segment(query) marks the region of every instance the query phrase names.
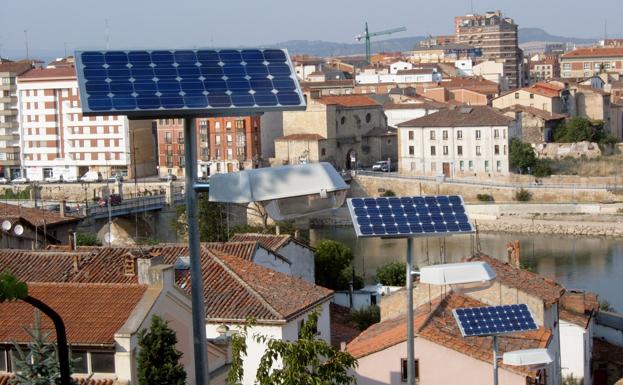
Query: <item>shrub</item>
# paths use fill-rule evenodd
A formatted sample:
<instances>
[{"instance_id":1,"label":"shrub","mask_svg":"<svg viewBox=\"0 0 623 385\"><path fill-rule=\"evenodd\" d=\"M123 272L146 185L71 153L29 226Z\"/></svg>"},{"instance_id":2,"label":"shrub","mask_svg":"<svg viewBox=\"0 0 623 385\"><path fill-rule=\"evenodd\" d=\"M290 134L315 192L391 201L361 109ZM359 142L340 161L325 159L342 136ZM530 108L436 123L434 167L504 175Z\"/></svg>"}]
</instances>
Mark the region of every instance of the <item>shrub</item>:
<instances>
[{"instance_id":1,"label":"shrub","mask_svg":"<svg viewBox=\"0 0 623 385\"><path fill-rule=\"evenodd\" d=\"M520 202L527 202L531 200L533 194L529 191L523 188L521 188L515 192L515 200L519 201Z\"/></svg>"},{"instance_id":2,"label":"shrub","mask_svg":"<svg viewBox=\"0 0 623 385\"><path fill-rule=\"evenodd\" d=\"M357 310L353 310L350 315L350 321L358 330L362 331L366 329L373 324L380 322L380 308L376 305L371 305L371 306Z\"/></svg>"},{"instance_id":3,"label":"shrub","mask_svg":"<svg viewBox=\"0 0 623 385\"><path fill-rule=\"evenodd\" d=\"M534 168L533 175L536 177L546 177L551 175L552 173L552 169L550 165L550 161L548 160L538 160Z\"/></svg>"},{"instance_id":4,"label":"shrub","mask_svg":"<svg viewBox=\"0 0 623 385\"><path fill-rule=\"evenodd\" d=\"M531 144L527 143L524 143L520 140L516 138L512 138L510 142L509 159L511 168L518 170L521 172L526 172L530 169L534 169L537 163L537 159Z\"/></svg>"},{"instance_id":5,"label":"shrub","mask_svg":"<svg viewBox=\"0 0 623 385\"><path fill-rule=\"evenodd\" d=\"M384 285L391 286L406 286L406 264L402 262L392 262L394 263L389 263L377 269L376 280L380 283Z\"/></svg>"},{"instance_id":6,"label":"shrub","mask_svg":"<svg viewBox=\"0 0 623 385\"><path fill-rule=\"evenodd\" d=\"M493 196L490 194L477 194L477 200L483 202L493 202L494 200Z\"/></svg>"},{"instance_id":7,"label":"shrub","mask_svg":"<svg viewBox=\"0 0 623 385\"><path fill-rule=\"evenodd\" d=\"M76 242L77 246L101 246L101 244L97 238L98 237L94 234L90 233L77 233L76 236Z\"/></svg>"},{"instance_id":8,"label":"shrub","mask_svg":"<svg viewBox=\"0 0 623 385\"><path fill-rule=\"evenodd\" d=\"M392 190L387 190L380 196L385 197L395 197L396 195L396 193Z\"/></svg>"}]
</instances>

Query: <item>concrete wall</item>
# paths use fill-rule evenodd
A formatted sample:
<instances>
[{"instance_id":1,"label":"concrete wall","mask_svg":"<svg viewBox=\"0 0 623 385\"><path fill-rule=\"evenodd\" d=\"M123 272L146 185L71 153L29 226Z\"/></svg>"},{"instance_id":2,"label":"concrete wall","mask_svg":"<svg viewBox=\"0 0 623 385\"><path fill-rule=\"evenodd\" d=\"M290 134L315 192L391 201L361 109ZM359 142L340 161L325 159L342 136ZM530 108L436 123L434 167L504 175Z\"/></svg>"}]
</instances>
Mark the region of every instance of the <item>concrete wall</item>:
<instances>
[{"instance_id":1,"label":"concrete wall","mask_svg":"<svg viewBox=\"0 0 623 385\"><path fill-rule=\"evenodd\" d=\"M286 164L295 165L301 163L301 160L306 159L307 162L312 163L324 161L335 161L334 156L331 157L322 155L322 149L327 150L327 141L323 140L297 140L279 139L274 142L275 154L277 154L274 164L275 166Z\"/></svg>"},{"instance_id":2,"label":"concrete wall","mask_svg":"<svg viewBox=\"0 0 623 385\"><path fill-rule=\"evenodd\" d=\"M594 334L595 338L600 338L614 345L618 346L623 347L623 331L605 326L598 323L595 324Z\"/></svg>"},{"instance_id":3,"label":"concrete wall","mask_svg":"<svg viewBox=\"0 0 623 385\"><path fill-rule=\"evenodd\" d=\"M257 264L278 272L288 275L292 275L291 265L286 262L282 259L275 256L275 254L264 248L260 246L256 251L253 257L253 262Z\"/></svg>"},{"instance_id":4,"label":"concrete wall","mask_svg":"<svg viewBox=\"0 0 623 385\"><path fill-rule=\"evenodd\" d=\"M517 90L492 100L493 107L501 109L513 106L514 105L519 105L533 107L553 113L561 113L559 105L559 98L550 98L524 90ZM519 97L514 96L519 94Z\"/></svg>"},{"instance_id":5,"label":"concrete wall","mask_svg":"<svg viewBox=\"0 0 623 385\"><path fill-rule=\"evenodd\" d=\"M560 322L561 352L562 377L572 375L578 379L584 378L585 362L585 339L586 330L584 328L569 322L562 320ZM585 381L583 385L588 385Z\"/></svg>"},{"instance_id":6,"label":"concrete wall","mask_svg":"<svg viewBox=\"0 0 623 385\"><path fill-rule=\"evenodd\" d=\"M293 241L290 241L284 246L277 250L278 253L288 259L292 263L291 268L291 275L302 279L311 283L315 283L315 256L313 250L303 246Z\"/></svg>"}]
</instances>

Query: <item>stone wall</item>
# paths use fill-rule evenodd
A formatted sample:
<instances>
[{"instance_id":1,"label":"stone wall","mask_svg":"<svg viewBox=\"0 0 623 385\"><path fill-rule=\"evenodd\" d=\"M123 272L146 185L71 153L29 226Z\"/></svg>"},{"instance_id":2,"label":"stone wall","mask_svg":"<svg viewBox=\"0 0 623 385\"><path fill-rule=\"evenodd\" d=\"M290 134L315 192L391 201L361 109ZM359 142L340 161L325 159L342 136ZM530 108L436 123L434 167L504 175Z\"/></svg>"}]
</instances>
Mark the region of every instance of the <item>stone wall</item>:
<instances>
[{"instance_id":1,"label":"stone wall","mask_svg":"<svg viewBox=\"0 0 623 385\"><path fill-rule=\"evenodd\" d=\"M534 147L536 154L539 159L560 159L568 157L579 159L580 158L593 159L601 157L602 153L597 143L588 142L587 140L582 142L572 143L539 143Z\"/></svg>"}]
</instances>

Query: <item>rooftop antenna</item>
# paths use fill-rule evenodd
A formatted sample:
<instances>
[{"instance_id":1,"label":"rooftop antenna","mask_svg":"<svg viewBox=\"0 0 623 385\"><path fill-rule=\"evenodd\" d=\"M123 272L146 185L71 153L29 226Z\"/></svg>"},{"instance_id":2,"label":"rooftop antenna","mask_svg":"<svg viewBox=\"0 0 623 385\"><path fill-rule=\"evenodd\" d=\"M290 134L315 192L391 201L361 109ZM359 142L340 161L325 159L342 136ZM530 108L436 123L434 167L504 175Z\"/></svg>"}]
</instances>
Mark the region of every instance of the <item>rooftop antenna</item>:
<instances>
[{"instance_id":1,"label":"rooftop antenna","mask_svg":"<svg viewBox=\"0 0 623 385\"><path fill-rule=\"evenodd\" d=\"M109 50L110 48L110 33L108 20L106 17L105 22L105 33L106 45L106 49Z\"/></svg>"},{"instance_id":2,"label":"rooftop antenna","mask_svg":"<svg viewBox=\"0 0 623 385\"><path fill-rule=\"evenodd\" d=\"M67 58L67 44L66 42L62 43L64 44L64 58Z\"/></svg>"},{"instance_id":3,"label":"rooftop antenna","mask_svg":"<svg viewBox=\"0 0 623 385\"><path fill-rule=\"evenodd\" d=\"M471 12L469 12L473 15L474 13L475 15L474 8L473 0L470 0L470 8Z\"/></svg>"},{"instance_id":4,"label":"rooftop antenna","mask_svg":"<svg viewBox=\"0 0 623 385\"><path fill-rule=\"evenodd\" d=\"M29 62L29 52L28 35L28 30L25 29L24 31L25 43L26 54L26 58Z\"/></svg>"},{"instance_id":5,"label":"rooftop antenna","mask_svg":"<svg viewBox=\"0 0 623 385\"><path fill-rule=\"evenodd\" d=\"M608 40L608 22L606 18L604 21L604 46L606 43L607 38Z\"/></svg>"}]
</instances>

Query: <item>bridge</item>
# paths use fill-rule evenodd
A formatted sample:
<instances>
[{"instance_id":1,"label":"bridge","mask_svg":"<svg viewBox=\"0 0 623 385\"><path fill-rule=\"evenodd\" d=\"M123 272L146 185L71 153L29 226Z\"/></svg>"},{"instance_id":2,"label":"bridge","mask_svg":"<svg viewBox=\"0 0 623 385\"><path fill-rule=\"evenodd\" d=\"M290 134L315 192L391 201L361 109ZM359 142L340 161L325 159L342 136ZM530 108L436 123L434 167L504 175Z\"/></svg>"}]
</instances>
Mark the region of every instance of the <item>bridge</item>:
<instances>
[{"instance_id":1,"label":"bridge","mask_svg":"<svg viewBox=\"0 0 623 385\"><path fill-rule=\"evenodd\" d=\"M117 205L112 205L109 207L107 205L101 206L95 204L86 208L86 217L97 220L98 219L105 219L109 217L109 210L110 208L110 217L116 217L153 211L158 210L162 210L167 204L166 195L158 195L148 196L126 199Z\"/></svg>"}]
</instances>

